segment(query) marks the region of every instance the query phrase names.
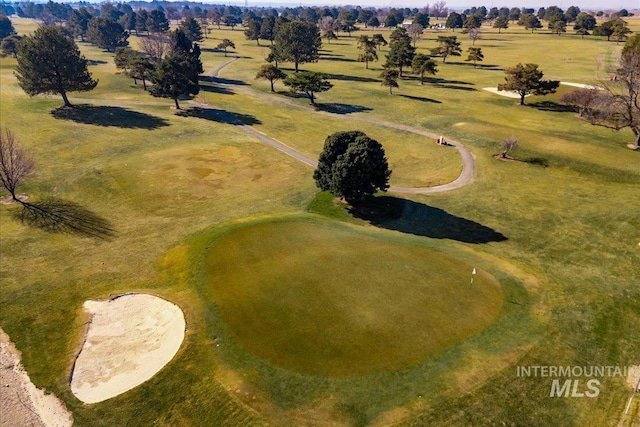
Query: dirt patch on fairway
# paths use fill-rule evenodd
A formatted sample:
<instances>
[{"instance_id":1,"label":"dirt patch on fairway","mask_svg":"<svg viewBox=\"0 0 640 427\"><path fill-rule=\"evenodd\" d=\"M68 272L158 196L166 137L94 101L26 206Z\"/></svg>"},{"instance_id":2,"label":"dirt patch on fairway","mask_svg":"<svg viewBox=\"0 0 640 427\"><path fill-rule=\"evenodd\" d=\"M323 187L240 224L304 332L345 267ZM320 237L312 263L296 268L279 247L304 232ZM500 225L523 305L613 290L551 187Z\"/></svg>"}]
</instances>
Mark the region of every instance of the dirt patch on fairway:
<instances>
[{"instance_id":1,"label":"dirt patch on fairway","mask_svg":"<svg viewBox=\"0 0 640 427\"><path fill-rule=\"evenodd\" d=\"M20 362L21 354L16 348L1 328L0 330L0 423L3 427L34 426L40 427L45 426L65 427L73 425L73 418L64 405L54 394L46 394L44 390L37 389L30 379Z\"/></svg>"},{"instance_id":2,"label":"dirt patch on fairway","mask_svg":"<svg viewBox=\"0 0 640 427\"><path fill-rule=\"evenodd\" d=\"M11 195L6 195L8 196L1 197L0 200L0 204L5 205L9 205L13 204L18 203L17 201L13 199ZM24 194L18 194L16 197L21 201L25 201L29 199L29 196L28 196Z\"/></svg>"},{"instance_id":3,"label":"dirt patch on fairway","mask_svg":"<svg viewBox=\"0 0 640 427\"><path fill-rule=\"evenodd\" d=\"M108 301L86 301L84 307L92 316L85 340L74 365L70 383L72 392L77 398L86 403L97 403L119 395L147 381L163 368L176 354L184 338L186 324L181 308L161 298L146 294L127 294Z\"/></svg>"}]
</instances>

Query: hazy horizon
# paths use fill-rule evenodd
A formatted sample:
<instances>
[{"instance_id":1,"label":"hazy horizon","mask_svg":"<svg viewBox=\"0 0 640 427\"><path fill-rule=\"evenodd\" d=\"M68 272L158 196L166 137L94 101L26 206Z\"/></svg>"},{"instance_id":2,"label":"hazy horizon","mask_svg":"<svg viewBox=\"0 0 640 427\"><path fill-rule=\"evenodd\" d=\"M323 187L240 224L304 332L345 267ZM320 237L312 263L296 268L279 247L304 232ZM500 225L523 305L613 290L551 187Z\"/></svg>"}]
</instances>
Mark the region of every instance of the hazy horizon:
<instances>
[{"instance_id":1,"label":"hazy horizon","mask_svg":"<svg viewBox=\"0 0 640 427\"><path fill-rule=\"evenodd\" d=\"M615 10L626 9L630 11L635 10L640 10L640 5L637 0L614 0L606 5L603 0L585 0L573 1L561 0L553 2L549 2L542 0L477 0L457 0L453 3L447 2L447 7L451 10L463 10L474 6L479 7L484 5L488 9L492 7L523 7L532 8L547 7L555 5L565 10L571 6L577 6L582 10ZM422 0L369 0L358 2L351 0L301 0L297 1L241 0L193 0L194 3L199 3L240 6L261 7L330 6L347 6L403 8L422 8L439 0L426 1ZM89 3L97 4L109 1L113 3L133 1L152 2L152 0L83 0ZM60 3L76 3L81 0L61 0ZM180 3L191 0L161 0ZM35 3L46 3L48 0L36 0Z\"/></svg>"}]
</instances>

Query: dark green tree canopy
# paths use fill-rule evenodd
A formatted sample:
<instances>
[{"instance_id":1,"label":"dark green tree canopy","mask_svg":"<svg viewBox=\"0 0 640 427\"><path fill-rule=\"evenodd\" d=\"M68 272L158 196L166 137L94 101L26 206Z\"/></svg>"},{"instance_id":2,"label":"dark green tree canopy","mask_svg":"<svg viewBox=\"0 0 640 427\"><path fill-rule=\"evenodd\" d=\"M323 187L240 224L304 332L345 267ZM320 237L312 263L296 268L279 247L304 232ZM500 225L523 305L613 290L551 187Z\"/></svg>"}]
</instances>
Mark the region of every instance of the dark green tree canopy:
<instances>
[{"instance_id":1,"label":"dark green tree canopy","mask_svg":"<svg viewBox=\"0 0 640 427\"><path fill-rule=\"evenodd\" d=\"M498 90L515 91L520 95L520 105L524 105L524 99L527 94L544 95L555 92L559 86L559 81L554 81L542 80L543 72L539 70L537 64L528 63L526 64L519 64L514 67L507 68L505 71L505 83L498 85Z\"/></svg>"},{"instance_id":2,"label":"dark green tree canopy","mask_svg":"<svg viewBox=\"0 0 640 427\"><path fill-rule=\"evenodd\" d=\"M0 50L2 53L2 55L10 55L17 59L20 40L21 40L21 37L17 35L11 35L2 39L0 43Z\"/></svg>"},{"instance_id":3,"label":"dark green tree canopy","mask_svg":"<svg viewBox=\"0 0 640 427\"><path fill-rule=\"evenodd\" d=\"M323 150L319 157L318 166L313 175L317 186L322 190L330 192L336 196L352 202L374 194L377 190L386 191L389 186L389 180L391 173L383 147L376 141L359 131L336 132L326 138Z\"/></svg>"},{"instance_id":4,"label":"dark green tree canopy","mask_svg":"<svg viewBox=\"0 0 640 427\"><path fill-rule=\"evenodd\" d=\"M198 84L192 81L193 69L192 63L183 55L171 53L156 64L154 69L150 74L150 80L155 84L149 88L149 92L156 97L170 98L174 100L177 109L181 109L178 100L180 96L197 94L199 90Z\"/></svg>"},{"instance_id":5,"label":"dark green tree canopy","mask_svg":"<svg viewBox=\"0 0 640 427\"><path fill-rule=\"evenodd\" d=\"M88 23L86 37L89 42L99 47L108 51L113 52L119 47L123 47L128 45L128 40L129 35L127 31L125 31L121 24L110 18L92 18Z\"/></svg>"},{"instance_id":6,"label":"dark green tree canopy","mask_svg":"<svg viewBox=\"0 0 640 427\"><path fill-rule=\"evenodd\" d=\"M327 79L326 74L307 71L288 76L283 83L291 89L292 91L305 93L309 99L311 104L315 105L315 93L327 91L334 86Z\"/></svg>"},{"instance_id":7,"label":"dark green tree canopy","mask_svg":"<svg viewBox=\"0 0 640 427\"><path fill-rule=\"evenodd\" d=\"M445 26L446 28L450 28L455 31L456 28L462 28L464 23L463 17L462 15L455 12L451 12L448 17L446 21Z\"/></svg>"},{"instance_id":8,"label":"dark green tree canopy","mask_svg":"<svg viewBox=\"0 0 640 427\"><path fill-rule=\"evenodd\" d=\"M319 61L319 51L322 45L319 29L315 24L304 22L295 21L284 23L276 27L274 41L274 52L279 59L285 61L293 62L295 66L295 71L298 72L299 68L299 64Z\"/></svg>"},{"instance_id":9,"label":"dark green tree canopy","mask_svg":"<svg viewBox=\"0 0 640 427\"><path fill-rule=\"evenodd\" d=\"M457 41L457 36L438 36L437 42L440 43L438 47L431 49L431 54L434 56L441 56L443 59L443 63L446 62L446 58L449 56L461 56L461 43Z\"/></svg>"},{"instance_id":10,"label":"dark green tree canopy","mask_svg":"<svg viewBox=\"0 0 640 427\"><path fill-rule=\"evenodd\" d=\"M537 29L542 28L542 24L536 15L530 14L523 14L518 21L518 25L524 26L525 29L531 29L532 33Z\"/></svg>"},{"instance_id":11,"label":"dark green tree canopy","mask_svg":"<svg viewBox=\"0 0 640 427\"><path fill-rule=\"evenodd\" d=\"M169 23L163 11L158 9L156 9L148 13L146 20L146 30L151 32L158 33L163 33L169 31Z\"/></svg>"},{"instance_id":12,"label":"dark green tree canopy","mask_svg":"<svg viewBox=\"0 0 640 427\"><path fill-rule=\"evenodd\" d=\"M424 84L424 75L425 73L433 75L437 74L437 66L435 61L430 58L430 56L423 54L417 54L414 58L412 62L412 72L421 75L421 84Z\"/></svg>"},{"instance_id":13,"label":"dark green tree canopy","mask_svg":"<svg viewBox=\"0 0 640 427\"><path fill-rule=\"evenodd\" d=\"M498 16L494 21L493 24L493 28L498 28L499 30L499 34L501 33L501 29L507 29L509 23L508 18L502 16Z\"/></svg>"},{"instance_id":14,"label":"dark green tree canopy","mask_svg":"<svg viewBox=\"0 0 640 427\"><path fill-rule=\"evenodd\" d=\"M397 80L398 80L399 76L399 71L395 69L391 68L386 68L388 69L383 70L379 77L382 77L382 81L381 85L384 86L389 87L389 94L392 94L393 87L399 87Z\"/></svg>"},{"instance_id":15,"label":"dark green tree canopy","mask_svg":"<svg viewBox=\"0 0 640 427\"><path fill-rule=\"evenodd\" d=\"M402 28L396 28L390 36L389 49L385 66L387 68L397 68L399 72L400 77L402 77L403 67L410 66L415 55L415 49L411 43L411 39L406 29Z\"/></svg>"},{"instance_id":16,"label":"dark green tree canopy","mask_svg":"<svg viewBox=\"0 0 640 427\"><path fill-rule=\"evenodd\" d=\"M71 106L67 96L67 92L80 91L88 91L94 89L98 82L92 79L87 67L88 61L80 52L76 44L63 28L55 26L45 26L37 29L32 36L27 36L21 40L15 73L22 89L31 96L45 93L59 93L62 97L66 106Z\"/></svg>"},{"instance_id":17,"label":"dark green tree canopy","mask_svg":"<svg viewBox=\"0 0 640 427\"><path fill-rule=\"evenodd\" d=\"M11 35L15 35L17 33L16 32L9 18L5 16L1 16L3 17L0 17L0 40L1 40Z\"/></svg>"},{"instance_id":18,"label":"dark green tree canopy","mask_svg":"<svg viewBox=\"0 0 640 427\"><path fill-rule=\"evenodd\" d=\"M180 23L179 28L183 31L186 36L186 38L192 42L197 42L203 40L202 28L196 19L192 17L188 17L183 19Z\"/></svg>"},{"instance_id":19,"label":"dark green tree canopy","mask_svg":"<svg viewBox=\"0 0 640 427\"><path fill-rule=\"evenodd\" d=\"M284 79L288 76L278 68L270 64L265 64L261 66L261 67L255 77L255 79L265 79L270 81L271 91L274 92L274 82L281 79Z\"/></svg>"}]
</instances>

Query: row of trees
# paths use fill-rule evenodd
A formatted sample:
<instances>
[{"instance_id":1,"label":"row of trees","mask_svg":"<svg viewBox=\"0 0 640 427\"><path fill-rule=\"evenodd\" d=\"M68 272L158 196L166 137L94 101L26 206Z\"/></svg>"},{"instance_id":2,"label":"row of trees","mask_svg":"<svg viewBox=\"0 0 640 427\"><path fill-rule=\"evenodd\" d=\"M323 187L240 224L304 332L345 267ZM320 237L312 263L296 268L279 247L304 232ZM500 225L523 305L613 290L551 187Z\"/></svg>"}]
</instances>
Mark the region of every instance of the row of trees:
<instances>
[{"instance_id":1,"label":"row of trees","mask_svg":"<svg viewBox=\"0 0 640 427\"><path fill-rule=\"evenodd\" d=\"M29 95L57 93L61 95L65 106L72 107L67 92L92 90L98 83L88 71L88 61L80 52L73 39L64 28L57 26L44 26L37 29L32 36L27 36L21 40L17 57L16 75L20 86ZM144 52L134 51L128 47L119 48L115 57L116 65L135 80L141 79L145 88L147 79L154 83L148 90L153 96L170 98L174 100L177 109L181 108L178 101L180 96L197 94L199 90L199 76L203 71L198 44L191 41L183 30L177 28L167 36L158 36L147 39L147 43L143 44Z\"/></svg>"}]
</instances>

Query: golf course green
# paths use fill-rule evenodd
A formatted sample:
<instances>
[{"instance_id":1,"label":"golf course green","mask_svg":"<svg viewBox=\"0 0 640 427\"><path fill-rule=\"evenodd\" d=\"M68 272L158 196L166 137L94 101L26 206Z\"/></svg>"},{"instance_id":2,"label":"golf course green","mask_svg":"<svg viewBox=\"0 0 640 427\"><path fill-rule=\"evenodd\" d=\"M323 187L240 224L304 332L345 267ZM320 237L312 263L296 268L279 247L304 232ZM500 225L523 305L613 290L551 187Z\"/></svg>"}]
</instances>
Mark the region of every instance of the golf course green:
<instances>
[{"instance_id":1,"label":"golf course green","mask_svg":"<svg viewBox=\"0 0 640 427\"><path fill-rule=\"evenodd\" d=\"M207 257L208 278L216 303L233 334L243 347L267 361L282 368L312 375L351 376L398 369L419 363L486 327L499 315L504 300L498 283L489 273L480 272L471 286L470 281L472 266L448 255L425 248L377 238L330 224L293 220L253 224L232 231L215 242Z\"/></svg>"}]
</instances>

